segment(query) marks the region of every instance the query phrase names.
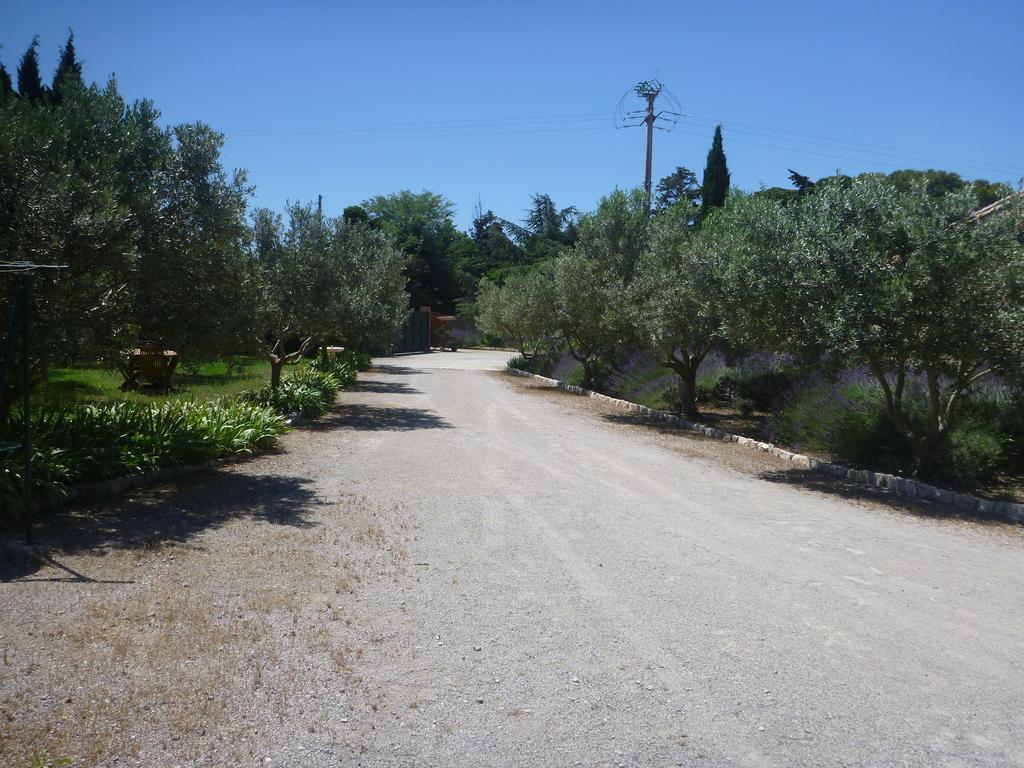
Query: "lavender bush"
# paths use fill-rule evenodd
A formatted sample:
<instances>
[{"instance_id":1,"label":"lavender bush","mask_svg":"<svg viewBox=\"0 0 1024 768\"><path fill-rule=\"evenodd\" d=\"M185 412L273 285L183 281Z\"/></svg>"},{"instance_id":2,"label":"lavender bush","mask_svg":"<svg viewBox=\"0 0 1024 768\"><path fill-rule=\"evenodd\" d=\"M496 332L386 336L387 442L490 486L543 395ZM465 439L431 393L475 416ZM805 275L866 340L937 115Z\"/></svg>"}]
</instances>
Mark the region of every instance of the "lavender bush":
<instances>
[{"instance_id":1,"label":"lavender bush","mask_svg":"<svg viewBox=\"0 0 1024 768\"><path fill-rule=\"evenodd\" d=\"M828 454L843 462L904 474L914 470L914 458L911 448L885 416L883 394L876 378L864 369L842 370L832 378L817 372L800 380L776 403L769 424L771 439L805 451ZM941 445L933 462L923 469L923 476L960 487L975 487L990 481L1002 472L1023 470L1020 447L1024 445L1024 418L1021 414L1021 393L1000 380L993 377L973 388L961 404L961 417ZM928 417L927 383L922 375L907 377L903 398L907 418L921 423Z\"/></svg>"}]
</instances>

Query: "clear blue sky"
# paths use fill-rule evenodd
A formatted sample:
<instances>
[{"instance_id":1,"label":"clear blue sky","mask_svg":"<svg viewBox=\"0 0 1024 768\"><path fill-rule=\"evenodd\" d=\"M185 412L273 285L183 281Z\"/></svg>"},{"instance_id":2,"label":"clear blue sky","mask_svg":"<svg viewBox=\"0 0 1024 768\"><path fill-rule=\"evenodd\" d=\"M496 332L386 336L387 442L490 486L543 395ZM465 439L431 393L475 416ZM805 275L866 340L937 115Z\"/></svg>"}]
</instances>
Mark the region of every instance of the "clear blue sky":
<instances>
[{"instance_id":1,"label":"clear blue sky","mask_svg":"<svg viewBox=\"0 0 1024 768\"><path fill-rule=\"evenodd\" d=\"M983 4L937 1L745 3L467 2L134 2L7 0L0 12L0 57L12 73L33 34L40 34L43 71L49 76L70 25L89 80L116 73L122 94L153 99L168 123L201 120L226 133L225 164L248 169L258 204L280 209L286 199L309 200L322 193L329 214L370 196L404 189L437 191L456 203L458 225L468 228L477 199L504 218L520 219L532 193L547 192L560 205L588 210L611 189L643 183L643 129L615 130L611 115L622 94L638 81L657 76L673 91L687 114L675 132L655 135L654 179L683 164L701 173L715 122L722 121L733 184L744 189L787 184L787 167L816 178L829 173L936 167L1014 184L1024 173L1024 106L1020 41L1024 40L1024 2L996 0Z\"/></svg>"}]
</instances>

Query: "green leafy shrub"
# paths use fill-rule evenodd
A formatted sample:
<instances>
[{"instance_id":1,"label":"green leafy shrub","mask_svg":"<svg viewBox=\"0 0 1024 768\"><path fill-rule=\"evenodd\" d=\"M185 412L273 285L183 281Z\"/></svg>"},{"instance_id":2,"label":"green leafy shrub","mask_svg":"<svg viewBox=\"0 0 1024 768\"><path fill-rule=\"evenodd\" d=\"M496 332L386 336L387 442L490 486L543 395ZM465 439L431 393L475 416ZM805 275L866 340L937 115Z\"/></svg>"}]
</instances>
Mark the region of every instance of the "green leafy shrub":
<instances>
[{"instance_id":1,"label":"green leafy shrub","mask_svg":"<svg viewBox=\"0 0 1024 768\"><path fill-rule=\"evenodd\" d=\"M312 417L326 411L333 403L338 389L354 385L357 375L354 361L361 359L354 355L335 361L326 371L313 364L285 378L277 391L269 387L211 401L171 400L156 403L125 400L98 404L76 404L38 409L33 415L33 493L52 498L71 485L153 471L170 466L196 464L227 455L251 452L285 431L281 415L299 412ZM23 457L18 453L0 455L0 511L18 510L22 491ZM19 435L22 429L20 413L14 413L8 426L8 434Z\"/></svg>"},{"instance_id":2,"label":"green leafy shrub","mask_svg":"<svg viewBox=\"0 0 1024 768\"><path fill-rule=\"evenodd\" d=\"M610 394L657 409L676 409L679 403L678 374L660 364L648 355L641 352L635 352L619 362L605 381L605 387Z\"/></svg>"},{"instance_id":3,"label":"green leafy shrub","mask_svg":"<svg viewBox=\"0 0 1024 768\"><path fill-rule=\"evenodd\" d=\"M533 369L534 358L528 358L521 354L512 357L505 366L509 369L519 370L526 372L534 372Z\"/></svg>"},{"instance_id":4,"label":"green leafy shrub","mask_svg":"<svg viewBox=\"0 0 1024 768\"><path fill-rule=\"evenodd\" d=\"M344 364L349 366L355 371L360 372L369 370L372 366L372 358L369 353L361 350L349 349L347 348L334 356L334 365ZM312 365L317 368L323 364L322 358L318 358Z\"/></svg>"},{"instance_id":5,"label":"green leafy shrub","mask_svg":"<svg viewBox=\"0 0 1024 768\"><path fill-rule=\"evenodd\" d=\"M977 486L989 481L1006 466L1006 454L1000 436L981 425L971 424L958 424L949 434L941 454L939 472L939 477L958 487L970 487Z\"/></svg>"},{"instance_id":6,"label":"green leafy shrub","mask_svg":"<svg viewBox=\"0 0 1024 768\"><path fill-rule=\"evenodd\" d=\"M1024 414L1020 411L1024 403L1024 392L1012 389L999 379L982 382L960 405L960 414L940 449L935 473L938 478L957 487L970 488L985 484L1004 472L1020 472L1024 467L1024 458L1020 454L1024 441Z\"/></svg>"},{"instance_id":7,"label":"green leafy shrub","mask_svg":"<svg viewBox=\"0 0 1024 768\"><path fill-rule=\"evenodd\" d=\"M696 387L697 401L700 403L712 403L721 401L723 389L722 383L728 374L728 369L724 368L717 368L707 374L699 373L696 379Z\"/></svg>"},{"instance_id":8,"label":"green leafy shrub","mask_svg":"<svg viewBox=\"0 0 1024 768\"><path fill-rule=\"evenodd\" d=\"M575 386L586 387L586 372L583 363L576 359L567 351L560 355L540 358L539 364L543 374ZM603 365L601 361L595 361L591 363L593 378L600 379L607 370L607 366Z\"/></svg>"},{"instance_id":9,"label":"green leafy shrub","mask_svg":"<svg viewBox=\"0 0 1024 768\"><path fill-rule=\"evenodd\" d=\"M290 381L285 379L278 388L267 387L247 393L243 397L249 401L272 409L275 413L286 416L299 413L305 416L317 416L328 408L328 402L323 392L317 389Z\"/></svg>"},{"instance_id":10,"label":"green leafy shrub","mask_svg":"<svg viewBox=\"0 0 1024 768\"><path fill-rule=\"evenodd\" d=\"M251 452L284 432L286 426L270 408L232 398L208 402L172 401L156 404L122 401L98 405L74 405L59 409L37 411L33 415L33 491L38 495L53 497L71 485L152 471L171 466L199 463L223 456ZM22 486L23 459L20 453L0 455L0 500L5 510L17 508ZM11 433L21 430L20 413L11 418Z\"/></svg>"},{"instance_id":11,"label":"green leafy shrub","mask_svg":"<svg viewBox=\"0 0 1024 768\"><path fill-rule=\"evenodd\" d=\"M324 362L321 357L310 363L307 370L313 372L330 374L337 380L339 389L348 389L355 385L358 375L358 369L353 355L343 357L339 355L332 361ZM303 373L299 372L296 376L302 379Z\"/></svg>"},{"instance_id":12,"label":"green leafy shrub","mask_svg":"<svg viewBox=\"0 0 1024 768\"><path fill-rule=\"evenodd\" d=\"M311 367L297 370L287 381L319 390L332 399L334 394L343 386L340 376L345 376L350 384L355 382L355 373L352 368L344 364L336 364L324 372Z\"/></svg>"},{"instance_id":13,"label":"green leafy shrub","mask_svg":"<svg viewBox=\"0 0 1024 768\"><path fill-rule=\"evenodd\" d=\"M241 397L246 401L270 408L275 412L282 415L298 413L308 417L316 416L324 412L333 404L336 393L341 387L341 383L335 373L322 371L310 366L284 378L278 388L267 387L246 393ZM352 380L356 376L352 370ZM347 366L345 370L351 371Z\"/></svg>"}]
</instances>

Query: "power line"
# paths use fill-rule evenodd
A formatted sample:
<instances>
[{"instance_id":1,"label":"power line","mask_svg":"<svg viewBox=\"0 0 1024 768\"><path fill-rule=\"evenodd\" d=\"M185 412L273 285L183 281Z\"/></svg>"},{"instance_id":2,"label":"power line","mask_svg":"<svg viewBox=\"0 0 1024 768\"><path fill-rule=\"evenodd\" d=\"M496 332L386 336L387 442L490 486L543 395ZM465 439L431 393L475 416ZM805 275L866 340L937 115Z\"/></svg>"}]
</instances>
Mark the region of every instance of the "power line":
<instances>
[{"instance_id":1,"label":"power line","mask_svg":"<svg viewBox=\"0 0 1024 768\"><path fill-rule=\"evenodd\" d=\"M368 141L411 140L443 138L459 138L552 133L573 133L599 131L607 132L612 129L603 125L592 127L511 130L475 132L410 134L402 135L370 135L350 137L341 136L331 137L304 137L300 139L282 137L277 139L271 138L264 141L247 141L231 142L235 146L258 146L287 144L327 144L342 141L349 143Z\"/></svg>"},{"instance_id":2,"label":"power line","mask_svg":"<svg viewBox=\"0 0 1024 768\"><path fill-rule=\"evenodd\" d=\"M234 146L255 146L288 143L319 143L376 141L393 139L408 140L598 131L610 115L606 112L570 113L522 116L483 117L442 120L367 123L303 128L252 128L226 132ZM734 136L729 141L764 148L896 168L928 162L954 162L990 173L1021 175L1024 169L1004 164L837 138L743 122L688 115L687 119L697 124L721 124L729 129L730 134L738 133L761 141L745 140ZM646 124L646 114L638 116L639 124ZM699 133L680 131L686 135L704 137ZM621 124L626 126L628 113L623 113ZM826 152L801 147L812 147Z\"/></svg>"},{"instance_id":3,"label":"power line","mask_svg":"<svg viewBox=\"0 0 1024 768\"><path fill-rule=\"evenodd\" d=\"M923 161L919 158L903 158L901 162L893 162L902 158L892 155L885 156L891 159L880 159L879 155L874 155L850 148L837 147L837 152L826 152L747 139L743 139L732 136L733 128L730 132L729 143L737 143L788 152L868 164L896 169L903 169ZM987 173L998 172L969 162L960 164L973 167ZM676 131L683 134L697 137L706 138L706 134L686 131ZM1019 172L1006 170L1001 172L1015 174Z\"/></svg>"},{"instance_id":4,"label":"power line","mask_svg":"<svg viewBox=\"0 0 1024 768\"><path fill-rule=\"evenodd\" d=\"M854 156L823 152L748 140L731 137L728 143L737 143L788 152L792 152L833 159L844 160L856 163L865 163L899 169L905 168L908 163L897 163L879 160L866 156ZM676 131L682 134L699 137L705 137L705 134L685 131Z\"/></svg>"},{"instance_id":5,"label":"power line","mask_svg":"<svg viewBox=\"0 0 1024 768\"><path fill-rule=\"evenodd\" d=\"M418 121L351 124L305 128L273 128L229 130L224 133L233 136L240 136L278 134L339 133L386 130L400 130L408 128L457 128L492 127L571 122L596 122L600 120L607 120L611 113L607 112L597 113L575 113L514 117L468 118L448 120Z\"/></svg>"},{"instance_id":6,"label":"power line","mask_svg":"<svg viewBox=\"0 0 1024 768\"><path fill-rule=\"evenodd\" d=\"M915 156L924 160L939 160L962 163L981 168L988 168L993 171L1017 173L1023 170L1008 165L920 151L827 137L783 129L764 127L752 124L687 115L687 119L696 122L703 122L709 125L721 124L734 132L765 138L836 149L843 151L864 153L874 156L882 156L898 158ZM797 138L791 138L771 134L787 134ZM815 141L811 139L820 139L824 141Z\"/></svg>"}]
</instances>

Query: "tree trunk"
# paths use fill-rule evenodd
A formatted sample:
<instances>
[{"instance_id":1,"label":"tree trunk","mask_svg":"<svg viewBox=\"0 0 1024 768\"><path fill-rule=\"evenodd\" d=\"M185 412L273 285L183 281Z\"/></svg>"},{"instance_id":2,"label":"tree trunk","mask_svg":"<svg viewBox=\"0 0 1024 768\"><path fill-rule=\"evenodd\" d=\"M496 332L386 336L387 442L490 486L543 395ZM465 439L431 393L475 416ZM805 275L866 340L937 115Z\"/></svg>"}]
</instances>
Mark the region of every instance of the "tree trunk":
<instances>
[{"instance_id":1,"label":"tree trunk","mask_svg":"<svg viewBox=\"0 0 1024 768\"><path fill-rule=\"evenodd\" d=\"M936 451L942 441L943 433L933 433L929 431L926 435L912 442L913 458L912 478L917 479L926 476L931 468Z\"/></svg>"},{"instance_id":2,"label":"tree trunk","mask_svg":"<svg viewBox=\"0 0 1024 768\"><path fill-rule=\"evenodd\" d=\"M10 387L5 393L4 401L0 401L0 436L4 435L8 427L10 415L15 399L11 397L12 390Z\"/></svg>"},{"instance_id":3,"label":"tree trunk","mask_svg":"<svg viewBox=\"0 0 1024 768\"><path fill-rule=\"evenodd\" d=\"M677 370L680 380L680 413L690 419L696 419L699 415L697 404L697 399L696 376L697 370L695 365L685 366L683 370Z\"/></svg>"},{"instance_id":4,"label":"tree trunk","mask_svg":"<svg viewBox=\"0 0 1024 768\"><path fill-rule=\"evenodd\" d=\"M929 413L927 423L923 430L915 429L902 408L902 398L905 381L905 369L901 366L897 374L895 394L884 370L879 364L872 367L873 374L881 387L885 398L885 414L889 421L910 444L913 458L912 477L916 479L926 475L931 467L935 454L948 432L948 418L944 418L942 409L938 375L932 371L927 371Z\"/></svg>"},{"instance_id":5,"label":"tree trunk","mask_svg":"<svg viewBox=\"0 0 1024 768\"><path fill-rule=\"evenodd\" d=\"M690 419L698 419L696 376L704 355L696 356L689 356L684 349L682 358L678 357L672 352L667 353L663 364L679 375L679 410L680 414Z\"/></svg>"},{"instance_id":6,"label":"tree trunk","mask_svg":"<svg viewBox=\"0 0 1024 768\"><path fill-rule=\"evenodd\" d=\"M283 369L286 361L282 358L271 358L271 375L270 384L271 388L275 390L279 388L281 381Z\"/></svg>"},{"instance_id":7,"label":"tree trunk","mask_svg":"<svg viewBox=\"0 0 1024 768\"><path fill-rule=\"evenodd\" d=\"M584 374L582 385L584 389L593 389L593 382L592 363L587 356L580 361L582 365Z\"/></svg>"}]
</instances>

